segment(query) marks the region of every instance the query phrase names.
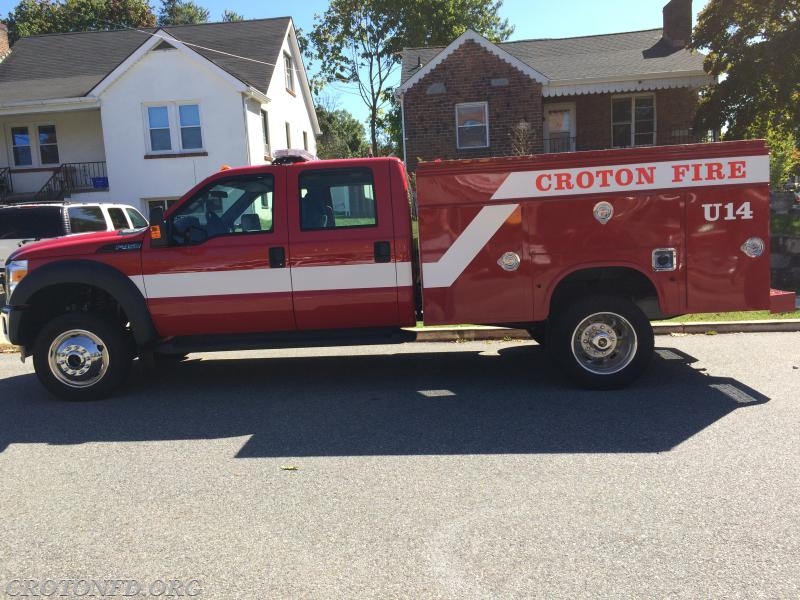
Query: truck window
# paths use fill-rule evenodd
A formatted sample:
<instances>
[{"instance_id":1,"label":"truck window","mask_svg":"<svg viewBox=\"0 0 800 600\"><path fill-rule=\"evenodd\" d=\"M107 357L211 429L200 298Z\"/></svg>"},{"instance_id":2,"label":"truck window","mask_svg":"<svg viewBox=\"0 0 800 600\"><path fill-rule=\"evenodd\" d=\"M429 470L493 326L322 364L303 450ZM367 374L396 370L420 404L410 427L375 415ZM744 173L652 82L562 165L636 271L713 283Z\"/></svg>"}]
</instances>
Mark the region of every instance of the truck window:
<instances>
[{"instance_id":1,"label":"truck window","mask_svg":"<svg viewBox=\"0 0 800 600\"><path fill-rule=\"evenodd\" d=\"M103 231L107 230L107 224L101 208L98 206L74 206L68 208L71 232L77 233Z\"/></svg>"},{"instance_id":2,"label":"truck window","mask_svg":"<svg viewBox=\"0 0 800 600\"><path fill-rule=\"evenodd\" d=\"M37 206L19 206L0 209L0 239L37 239L57 237L64 234L60 207L49 206L45 207Z\"/></svg>"},{"instance_id":3,"label":"truck window","mask_svg":"<svg viewBox=\"0 0 800 600\"><path fill-rule=\"evenodd\" d=\"M123 229L127 229L129 226L122 209L120 208L108 208L109 215L114 228L115 230Z\"/></svg>"},{"instance_id":4,"label":"truck window","mask_svg":"<svg viewBox=\"0 0 800 600\"><path fill-rule=\"evenodd\" d=\"M336 228L371 227L377 226L377 218L372 170L366 168L311 170L302 172L299 181L300 225L302 231L309 231Z\"/></svg>"},{"instance_id":5,"label":"truck window","mask_svg":"<svg viewBox=\"0 0 800 600\"><path fill-rule=\"evenodd\" d=\"M207 239L224 235L231 235L266 232L273 232L273 202L274 180L271 174L259 174L233 177L217 181L202 190L178 209L172 217L172 243L177 245L201 243Z\"/></svg>"},{"instance_id":6,"label":"truck window","mask_svg":"<svg viewBox=\"0 0 800 600\"><path fill-rule=\"evenodd\" d=\"M139 228L148 226L148 222L138 211L133 208L128 207L130 208L126 208L126 212L129 218L133 228Z\"/></svg>"}]
</instances>

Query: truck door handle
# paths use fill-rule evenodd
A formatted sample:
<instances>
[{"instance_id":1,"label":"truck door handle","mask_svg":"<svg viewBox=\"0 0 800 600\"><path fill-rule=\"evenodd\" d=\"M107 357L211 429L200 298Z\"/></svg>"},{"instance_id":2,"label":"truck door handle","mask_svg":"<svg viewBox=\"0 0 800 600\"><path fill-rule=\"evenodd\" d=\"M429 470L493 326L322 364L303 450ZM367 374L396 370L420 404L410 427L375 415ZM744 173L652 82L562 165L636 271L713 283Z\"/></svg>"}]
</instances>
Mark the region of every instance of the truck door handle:
<instances>
[{"instance_id":1,"label":"truck door handle","mask_svg":"<svg viewBox=\"0 0 800 600\"><path fill-rule=\"evenodd\" d=\"M286 268L286 256L284 247L270 247L269 250L269 263L271 268Z\"/></svg>"},{"instance_id":2,"label":"truck door handle","mask_svg":"<svg viewBox=\"0 0 800 600\"><path fill-rule=\"evenodd\" d=\"M387 241L378 241L374 243L374 259L376 263L387 263L391 261L391 252L390 243Z\"/></svg>"}]
</instances>

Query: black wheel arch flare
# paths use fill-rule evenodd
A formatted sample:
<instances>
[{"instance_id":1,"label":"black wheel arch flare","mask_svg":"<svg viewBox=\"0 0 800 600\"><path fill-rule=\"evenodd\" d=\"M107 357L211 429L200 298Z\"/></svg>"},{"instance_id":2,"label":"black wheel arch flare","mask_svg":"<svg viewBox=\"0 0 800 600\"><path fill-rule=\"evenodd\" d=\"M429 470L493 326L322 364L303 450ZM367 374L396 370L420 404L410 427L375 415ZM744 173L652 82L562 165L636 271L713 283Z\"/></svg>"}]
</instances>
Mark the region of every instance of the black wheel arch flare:
<instances>
[{"instance_id":1,"label":"black wheel arch flare","mask_svg":"<svg viewBox=\"0 0 800 600\"><path fill-rule=\"evenodd\" d=\"M146 300L139 289L128 276L115 268L103 263L89 260L65 260L52 262L30 271L19 283L13 293L14 306L25 306L34 295L49 287L61 284L83 284L101 289L110 295L120 305L130 321L133 335L138 346L146 346L159 338L149 312Z\"/></svg>"}]
</instances>

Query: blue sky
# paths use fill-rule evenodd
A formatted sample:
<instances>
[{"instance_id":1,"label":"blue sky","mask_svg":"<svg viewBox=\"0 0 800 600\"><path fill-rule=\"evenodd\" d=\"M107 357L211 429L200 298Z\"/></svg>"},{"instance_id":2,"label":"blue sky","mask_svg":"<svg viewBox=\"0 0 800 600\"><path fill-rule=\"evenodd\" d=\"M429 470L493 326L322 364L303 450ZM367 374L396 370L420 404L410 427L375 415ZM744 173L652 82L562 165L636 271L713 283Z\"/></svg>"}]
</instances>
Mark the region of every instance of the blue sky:
<instances>
[{"instance_id":1,"label":"blue sky","mask_svg":"<svg viewBox=\"0 0 800 600\"><path fill-rule=\"evenodd\" d=\"M564 0L558 2L536 0L504 0L500 14L516 27L511 39L516 40L538 38L557 38L658 28L662 23L662 7L668 0ZM296 26L307 31L312 28L315 14L323 14L328 5L328 0L297 0L288 4L262 0L194 0L200 5L209 9L211 21L220 20L223 10L231 9L251 19L285 16L292 16ZM338 86L334 89L328 89L326 93L339 107L347 109L361 119L366 119L366 109L354 92L343 86ZM8 0L0 0L0 15L5 16L18 2ZM693 5L695 21L700 10L707 4L708 0L694 0ZM160 5L159 1L151 0L151 5Z\"/></svg>"}]
</instances>

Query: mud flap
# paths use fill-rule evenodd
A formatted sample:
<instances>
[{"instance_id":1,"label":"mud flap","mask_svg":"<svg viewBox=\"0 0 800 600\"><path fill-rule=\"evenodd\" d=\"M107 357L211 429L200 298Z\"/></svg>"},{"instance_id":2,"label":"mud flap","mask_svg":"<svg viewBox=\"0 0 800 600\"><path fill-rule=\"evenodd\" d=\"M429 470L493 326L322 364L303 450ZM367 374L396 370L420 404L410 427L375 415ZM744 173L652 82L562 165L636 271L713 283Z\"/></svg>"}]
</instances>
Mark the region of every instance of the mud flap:
<instances>
[{"instance_id":1,"label":"mud flap","mask_svg":"<svg viewBox=\"0 0 800 600\"><path fill-rule=\"evenodd\" d=\"M794 292L780 290L774 289L770 289L770 312L773 313L794 312L797 307L796 302L796 293Z\"/></svg>"}]
</instances>

